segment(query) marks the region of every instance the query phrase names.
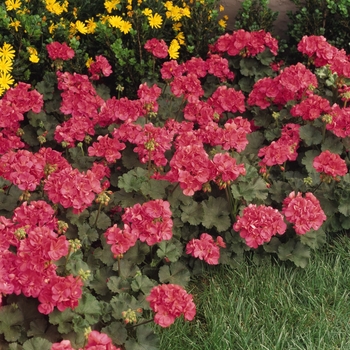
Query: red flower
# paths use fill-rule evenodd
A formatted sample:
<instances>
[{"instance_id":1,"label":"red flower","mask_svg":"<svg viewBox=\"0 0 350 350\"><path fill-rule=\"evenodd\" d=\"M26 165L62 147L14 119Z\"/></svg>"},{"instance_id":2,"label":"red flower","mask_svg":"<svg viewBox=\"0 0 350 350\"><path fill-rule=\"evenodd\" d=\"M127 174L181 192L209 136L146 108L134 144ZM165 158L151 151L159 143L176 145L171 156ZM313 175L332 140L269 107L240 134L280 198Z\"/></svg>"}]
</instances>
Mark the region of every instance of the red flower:
<instances>
[{"instance_id":1,"label":"red flower","mask_svg":"<svg viewBox=\"0 0 350 350\"><path fill-rule=\"evenodd\" d=\"M185 319L185 320L192 321L196 313L196 308L191 295L186 292L182 287L172 284L163 284L152 288L150 295L145 298L150 304L150 306L156 314L155 315L154 321L162 327L168 327L174 323L175 319L183 314Z\"/></svg>"},{"instance_id":2,"label":"red flower","mask_svg":"<svg viewBox=\"0 0 350 350\"><path fill-rule=\"evenodd\" d=\"M288 221L294 224L294 229L297 234L304 234L311 230L311 229L318 230L326 219L326 216L322 209L318 200L313 194L309 192L305 194L305 199L302 195L299 191L297 194L295 192L291 192L289 196L283 201L283 205L282 212L285 216Z\"/></svg>"},{"instance_id":3,"label":"red flower","mask_svg":"<svg viewBox=\"0 0 350 350\"><path fill-rule=\"evenodd\" d=\"M335 179L339 176L344 176L348 171L346 163L338 154L331 153L331 152L327 150L323 152L318 156L313 159L313 166L317 172L321 172L321 176L326 175L330 176Z\"/></svg>"},{"instance_id":4,"label":"red flower","mask_svg":"<svg viewBox=\"0 0 350 350\"><path fill-rule=\"evenodd\" d=\"M100 55L99 55L95 57L95 61L91 63L88 69L88 70L91 75L91 79L94 80L99 80L101 76L103 76L108 77L112 72L112 68L108 61L104 56Z\"/></svg>"},{"instance_id":5,"label":"red flower","mask_svg":"<svg viewBox=\"0 0 350 350\"><path fill-rule=\"evenodd\" d=\"M59 59L64 60L68 60L74 57L75 53L73 49L72 49L65 43L62 44L58 42L53 42L51 43L46 45L46 48L48 52L50 59L54 60Z\"/></svg>"},{"instance_id":6,"label":"red flower","mask_svg":"<svg viewBox=\"0 0 350 350\"><path fill-rule=\"evenodd\" d=\"M322 113L329 113L331 108L328 100L317 95L311 94L305 99L300 103L294 106L293 107L290 112L293 116L301 116L303 120L314 120L318 118Z\"/></svg>"},{"instance_id":7,"label":"red flower","mask_svg":"<svg viewBox=\"0 0 350 350\"><path fill-rule=\"evenodd\" d=\"M235 231L239 232L241 237L245 239L246 243L249 247L256 248L260 245L269 242L274 235L278 234L282 235L286 230L287 226L283 220L283 216L275 209L269 206L250 204L248 207L244 208L242 217L237 216L237 220L233 227Z\"/></svg>"},{"instance_id":8,"label":"red flower","mask_svg":"<svg viewBox=\"0 0 350 350\"><path fill-rule=\"evenodd\" d=\"M84 348L84 350L122 350L119 348L115 347L112 343L112 341L107 334L101 333L97 331L91 331L88 336L87 343Z\"/></svg>"},{"instance_id":9,"label":"red flower","mask_svg":"<svg viewBox=\"0 0 350 350\"><path fill-rule=\"evenodd\" d=\"M159 40L155 38L152 38L145 43L144 48L154 56L158 58L166 58L168 55L168 47L164 40L163 39Z\"/></svg>"},{"instance_id":10,"label":"red flower","mask_svg":"<svg viewBox=\"0 0 350 350\"><path fill-rule=\"evenodd\" d=\"M115 257L119 256L123 254L129 250L133 246L134 246L138 238L138 236L135 232L131 230L129 225L124 224L124 228L122 231L116 224L109 228L108 228L104 235L108 244L112 245L111 250Z\"/></svg>"},{"instance_id":11,"label":"red flower","mask_svg":"<svg viewBox=\"0 0 350 350\"><path fill-rule=\"evenodd\" d=\"M220 247L226 248L226 245L221 236L217 237L216 243L213 238L213 237L206 233L202 233L199 239L193 239L187 243L186 248L186 254L190 254L194 257L198 258L205 261L211 265L216 265L219 263L220 253Z\"/></svg>"}]
</instances>

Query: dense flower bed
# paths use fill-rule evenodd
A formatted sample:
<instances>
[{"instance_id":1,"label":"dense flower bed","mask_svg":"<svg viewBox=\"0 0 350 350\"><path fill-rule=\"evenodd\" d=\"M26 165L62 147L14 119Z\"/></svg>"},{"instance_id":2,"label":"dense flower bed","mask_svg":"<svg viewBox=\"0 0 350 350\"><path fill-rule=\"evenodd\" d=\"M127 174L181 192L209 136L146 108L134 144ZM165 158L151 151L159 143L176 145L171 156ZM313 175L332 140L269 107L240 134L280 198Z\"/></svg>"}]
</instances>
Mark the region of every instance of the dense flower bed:
<instances>
[{"instance_id":1,"label":"dense flower bed","mask_svg":"<svg viewBox=\"0 0 350 350\"><path fill-rule=\"evenodd\" d=\"M157 348L157 333L148 323L152 321L162 327L170 327L179 316L190 322L197 314L193 298L185 289L191 277L200 273L206 265L231 264L251 253L257 258L270 254L282 260L289 260L301 267L306 267L312 251L323 245L328 233L350 228L348 156L350 130L348 126L350 62L344 51L334 48L323 37L305 36L297 47L307 60L287 67L276 59L279 44L269 33L238 31L220 36L210 47L208 57L192 57L184 61L164 60L159 70L160 80L138 84L135 98L120 95L106 79L113 74L113 66L105 55L96 55L85 74L66 69L77 55L77 49L68 42L52 41L46 45L44 55L51 65L33 86L20 80L12 87L3 85L0 119L0 294L0 345L6 349L124 349ZM145 41L144 48L155 58L165 59L167 47L164 40L155 37ZM13 60L16 50L6 41L0 51L0 59L6 62ZM16 6L21 1L6 1L6 6ZM160 19L154 14L150 20L154 24Z\"/></svg>"}]
</instances>

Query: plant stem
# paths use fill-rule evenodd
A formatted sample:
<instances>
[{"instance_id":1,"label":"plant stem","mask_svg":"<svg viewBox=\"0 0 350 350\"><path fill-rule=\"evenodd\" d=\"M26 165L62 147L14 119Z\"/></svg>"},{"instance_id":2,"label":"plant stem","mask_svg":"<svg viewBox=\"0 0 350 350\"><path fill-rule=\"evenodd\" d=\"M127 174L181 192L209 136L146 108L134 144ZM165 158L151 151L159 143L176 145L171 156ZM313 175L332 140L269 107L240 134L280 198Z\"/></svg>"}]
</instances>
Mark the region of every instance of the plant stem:
<instances>
[{"instance_id":1,"label":"plant stem","mask_svg":"<svg viewBox=\"0 0 350 350\"><path fill-rule=\"evenodd\" d=\"M96 216L95 223L94 221L93 227L95 227L97 223L100 213L102 206L102 201L99 205L98 212Z\"/></svg>"}]
</instances>

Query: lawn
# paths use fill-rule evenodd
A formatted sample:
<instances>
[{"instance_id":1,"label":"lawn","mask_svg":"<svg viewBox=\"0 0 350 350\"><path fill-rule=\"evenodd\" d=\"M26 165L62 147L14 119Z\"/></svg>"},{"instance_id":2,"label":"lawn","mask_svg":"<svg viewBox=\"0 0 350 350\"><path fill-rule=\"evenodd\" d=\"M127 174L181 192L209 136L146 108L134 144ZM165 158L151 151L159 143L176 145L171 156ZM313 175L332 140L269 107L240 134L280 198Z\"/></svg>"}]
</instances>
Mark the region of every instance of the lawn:
<instances>
[{"instance_id":1,"label":"lawn","mask_svg":"<svg viewBox=\"0 0 350 350\"><path fill-rule=\"evenodd\" d=\"M173 327L161 331L161 349L180 350L184 349L203 350L264 350L311 350L350 349L350 340L348 336L350 331L349 319L350 315L349 295L350 275L350 239L345 236L330 243L323 249L313 254L310 264L304 270L288 264L276 263L266 260L259 263L239 263L235 268L221 267L208 271L204 277L193 282L191 286L198 312L194 321L189 323L179 319Z\"/></svg>"}]
</instances>

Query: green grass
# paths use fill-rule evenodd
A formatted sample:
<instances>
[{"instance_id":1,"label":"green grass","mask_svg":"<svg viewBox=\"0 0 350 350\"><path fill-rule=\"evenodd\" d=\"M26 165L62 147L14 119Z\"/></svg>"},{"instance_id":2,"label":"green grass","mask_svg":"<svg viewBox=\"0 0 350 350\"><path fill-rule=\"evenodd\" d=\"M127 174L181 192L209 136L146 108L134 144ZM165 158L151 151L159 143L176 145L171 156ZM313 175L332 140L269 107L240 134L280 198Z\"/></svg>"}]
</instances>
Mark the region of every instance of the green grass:
<instances>
[{"instance_id":1,"label":"green grass","mask_svg":"<svg viewBox=\"0 0 350 350\"><path fill-rule=\"evenodd\" d=\"M158 329L161 335L161 350L296 350L317 350L350 349L350 239L345 236L312 255L311 263L304 269L284 264L273 264L266 262L256 265L241 264L235 268L220 267L208 272L204 278L197 281L187 288L193 295L197 308L197 316L193 322L185 322L182 318L169 328L163 330Z\"/></svg>"}]
</instances>

